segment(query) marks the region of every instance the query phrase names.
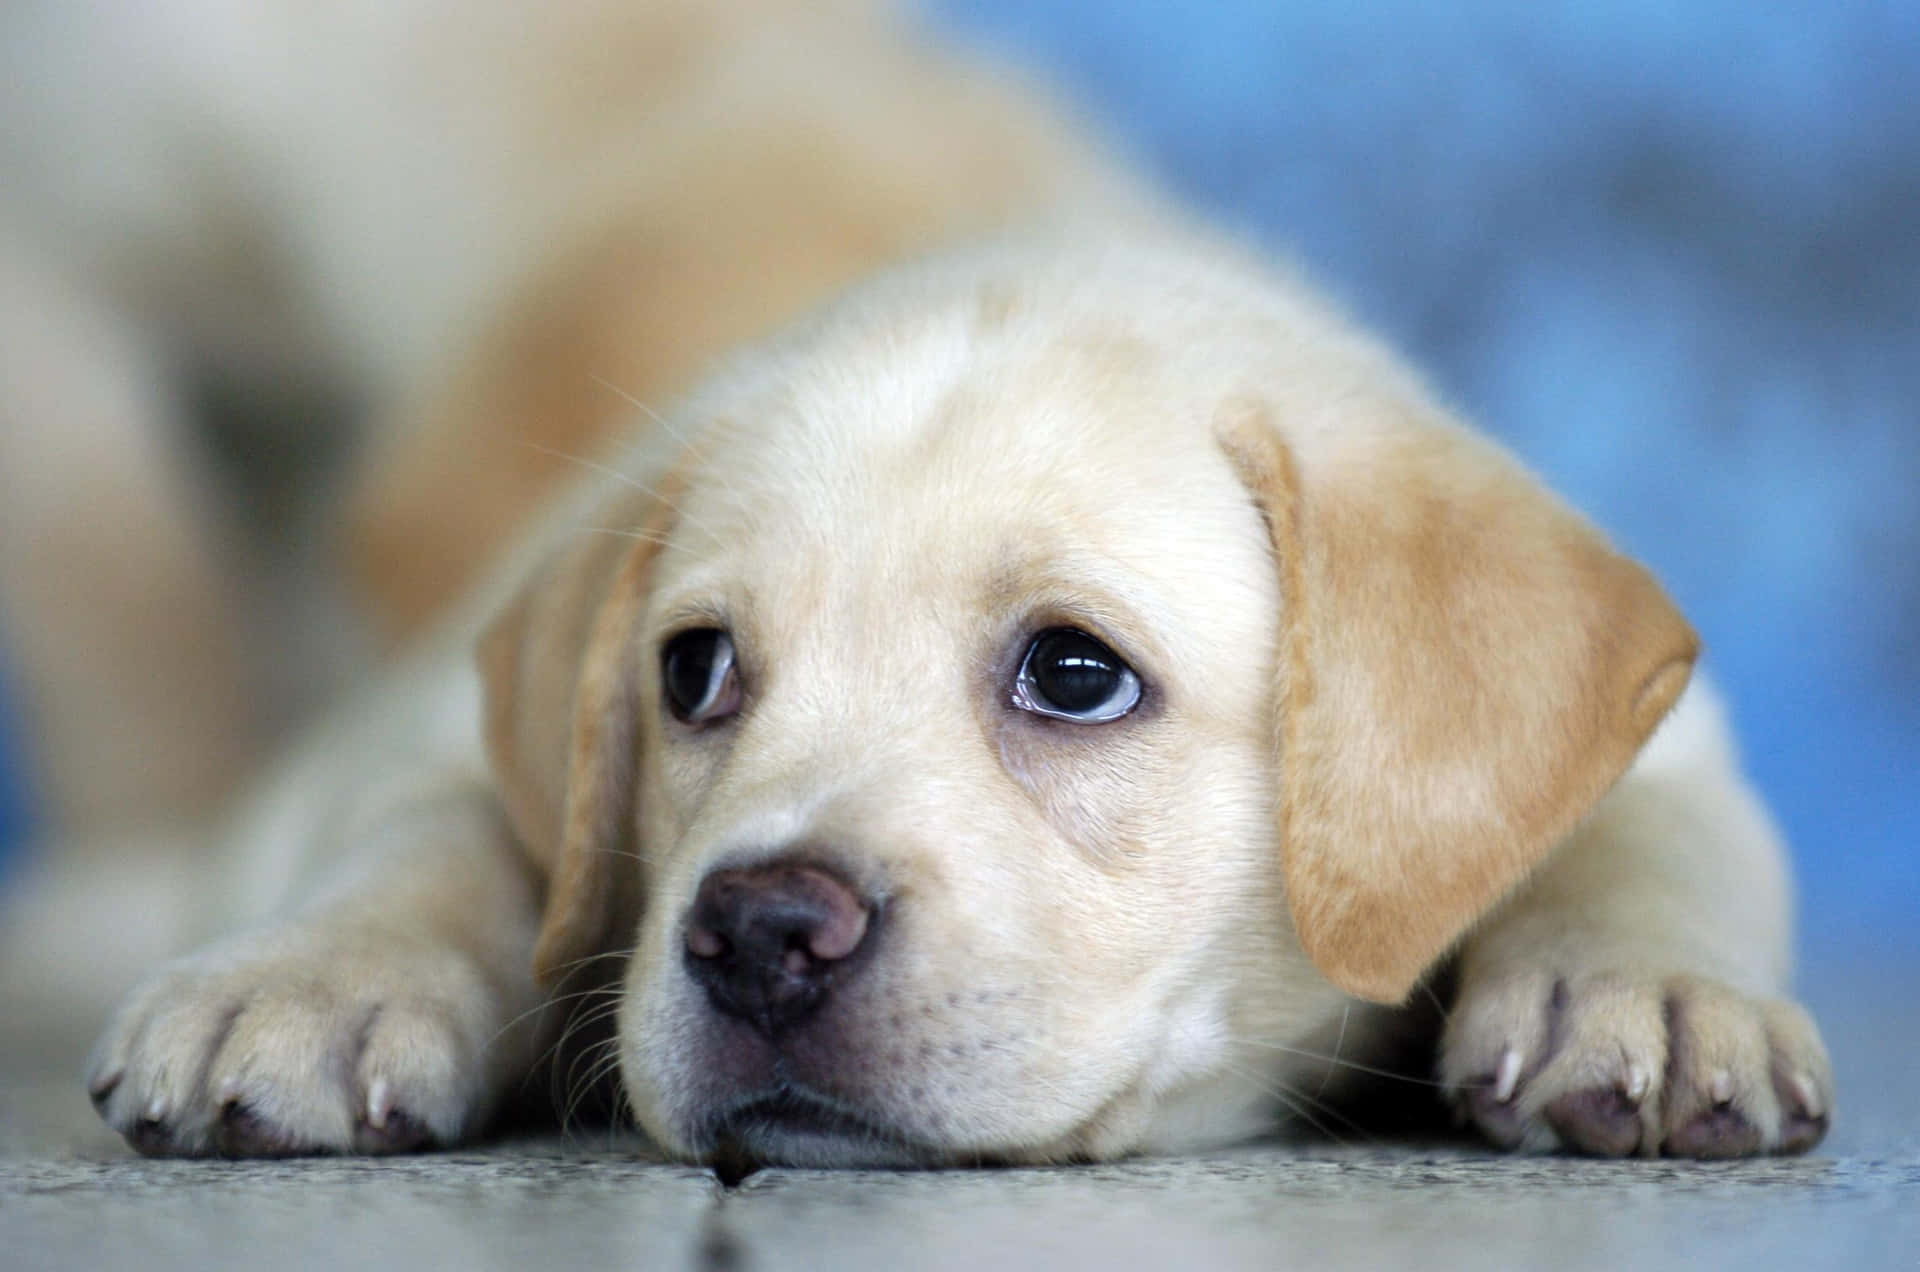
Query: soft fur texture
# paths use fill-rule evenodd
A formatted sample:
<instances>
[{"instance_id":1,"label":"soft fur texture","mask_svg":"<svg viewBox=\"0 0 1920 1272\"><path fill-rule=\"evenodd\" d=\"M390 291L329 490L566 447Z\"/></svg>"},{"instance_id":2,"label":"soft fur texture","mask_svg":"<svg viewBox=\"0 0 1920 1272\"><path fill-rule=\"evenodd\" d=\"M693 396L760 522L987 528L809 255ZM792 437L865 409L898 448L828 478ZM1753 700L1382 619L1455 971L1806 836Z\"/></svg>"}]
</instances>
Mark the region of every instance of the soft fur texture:
<instances>
[{"instance_id":1,"label":"soft fur texture","mask_svg":"<svg viewBox=\"0 0 1920 1272\"><path fill-rule=\"evenodd\" d=\"M1789 896L1776 836L1740 777L1709 689L1689 680L1696 639L1653 581L1290 279L1186 229L1141 221L1047 227L896 270L726 367L618 454L439 640L291 759L234 830L261 896L291 891L276 917L157 974L113 1019L89 1076L104 1117L146 1152L387 1150L466 1139L539 1062L571 1013L612 1030L562 1081L617 1067L627 1108L664 1150L687 1159L930 1164L1096 1159L1243 1139L1339 1095L1348 1062L1368 1066L1451 970L1437 1062L1444 1097L1499 1145L1708 1156L1806 1149L1825 1130L1833 1095L1817 1032L1785 995ZM795 860L829 867L875 907L869 947L804 1024L772 1032L718 1011L689 971L689 913L715 873ZM1127 659L1145 687L1137 710L1105 725L1072 725L1018 709L1013 677L1035 633L1065 625L1094 634ZM662 703L662 649L675 632L728 630L741 668L739 714L695 728Z\"/></svg>"}]
</instances>

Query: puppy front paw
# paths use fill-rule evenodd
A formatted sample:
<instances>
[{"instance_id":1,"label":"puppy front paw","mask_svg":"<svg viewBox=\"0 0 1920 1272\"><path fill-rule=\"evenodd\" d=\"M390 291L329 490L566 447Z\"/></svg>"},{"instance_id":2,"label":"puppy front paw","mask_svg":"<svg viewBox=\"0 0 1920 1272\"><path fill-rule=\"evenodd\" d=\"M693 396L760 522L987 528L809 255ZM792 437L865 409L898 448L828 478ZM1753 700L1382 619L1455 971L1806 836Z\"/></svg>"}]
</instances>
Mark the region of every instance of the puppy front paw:
<instances>
[{"instance_id":1,"label":"puppy front paw","mask_svg":"<svg viewBox=\"0 0 1920 1272\"><path fill-rule=\"evenodd\" d=\"M480 968L455 949L393 936L281 929L177 962L134 991L118 1010L88 1063L87 1088L102 1117L138 1151L153 1156L278 1156L330 1152L391 1153L456 1142L470 1131L487 1106L486 1051L502 1027L497 997Z\"/></svg>"},{"instance_id":2,"label":"puppy front paw","mask_svg":"<svg viewBox=\"0 0 1920 1272\"><path fill-rule=\"evenodd\" d=\"M1529 970L1465 985L1451 1014L1442 1045L1441 1076L1449 1097L1464 1118L1500 1147L1538 1151L1558 1148L1608 1157L1635 1153L1707 1158L1805 1152L1825 1136L1833 1104L1831 1070L1817 1030L1805 1011L1789 1001L1750 997L1715 981L1692 976L1564 975Z\"/></svg>"}]
</instances>

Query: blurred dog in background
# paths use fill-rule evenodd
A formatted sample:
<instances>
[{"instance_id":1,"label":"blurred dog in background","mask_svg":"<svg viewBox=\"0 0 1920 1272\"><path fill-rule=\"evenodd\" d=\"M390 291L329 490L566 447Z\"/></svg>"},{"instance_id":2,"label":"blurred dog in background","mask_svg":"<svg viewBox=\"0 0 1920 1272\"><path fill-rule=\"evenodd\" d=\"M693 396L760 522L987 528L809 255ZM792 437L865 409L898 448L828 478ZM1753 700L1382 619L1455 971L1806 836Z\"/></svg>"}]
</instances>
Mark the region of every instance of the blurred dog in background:
<instances>
[{"instance_id":1,"label":"blurred dog in background","mask_svg":"<svg viewBox=\"0 0 1920 1272\"><path fill-rule=\"evenodd\" d=\"M380 653L406 642L462 591L553 484L595 454L616 420L672 395L714 354L760 333L863 272L934 242L1063 200L1131 196L1034 91L926 41L883 5L782 0L570 0L546 6L425 0L322 6L182 0L105 9L29 1L0 16L0 146L0 613L35 735L53 830L69 836L196 817L230 791L275 733Z\"/></svg>"}]
</instances>

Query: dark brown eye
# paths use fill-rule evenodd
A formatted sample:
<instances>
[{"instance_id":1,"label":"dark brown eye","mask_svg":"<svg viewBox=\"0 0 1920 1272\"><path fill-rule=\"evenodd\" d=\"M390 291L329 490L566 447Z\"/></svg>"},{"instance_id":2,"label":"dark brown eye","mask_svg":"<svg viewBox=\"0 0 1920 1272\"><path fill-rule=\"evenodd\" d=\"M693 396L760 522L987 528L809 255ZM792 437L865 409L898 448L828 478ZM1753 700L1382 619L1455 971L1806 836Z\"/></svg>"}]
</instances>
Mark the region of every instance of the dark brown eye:
<instances>
[{"instance_id":1,"label":"dark brown eye","mask_svg":"<svg viewBox=\"0 0 1920 1272\"><path fill-rule=\"evenodd\" d=\"M1118 654L1090 635L1076 629L1058 628L1045 631L1035 637L1024 657L1013 688L1014 706L1037 714L1078 723L1105 723L1125 716L1139 704L1142 689L1137 675Z\"/></svg>"},{"instance_id":2,"label":"dark brown eye","mask_svg":"<svg viewBox=\"0 0 1920 1272\"><path fill-rule=\"evenodd\" d=\"M669 640L662 653L663 686L669 709L676 718L696 725L730 716L738 709L740 697L732 641L726 632L711 627L683 632Z\"/></svg>"}]
</instances>

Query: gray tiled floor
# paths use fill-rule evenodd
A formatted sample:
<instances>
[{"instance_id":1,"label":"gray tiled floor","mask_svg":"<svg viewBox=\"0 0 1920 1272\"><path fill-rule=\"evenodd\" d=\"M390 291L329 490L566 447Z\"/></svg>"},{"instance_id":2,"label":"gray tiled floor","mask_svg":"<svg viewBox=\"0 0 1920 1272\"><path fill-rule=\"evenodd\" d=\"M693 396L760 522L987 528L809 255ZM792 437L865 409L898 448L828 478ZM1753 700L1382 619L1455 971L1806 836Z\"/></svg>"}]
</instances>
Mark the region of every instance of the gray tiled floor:
<instances>
[{"instance_id":1,"label":"gray tiled floor","mask_svg":"<svg viewBox=\"0 0 1920 1272\"><path fill-rule=\"evenodd\" d=\"M1810 996L1825 1022L1840 1071L1841 1119L1828 1143L1812 1158L1728 1164L1505 1158L1465 1148L1359 1144L1265 1145L1199 1158L1051 1170L903 1174L764 1171L730 1192L703 1172L649 1161L641 1144L606 1136L522 1139L471 1152L382 1161L314 1160L272 1163L149 1162L133 1157L95 1122L67 1068L67 1041L9 1018L0 1109L0 1268L179 1269L238 1264L286 1272L308 1268L586 1268L591 1266L834 1269L1063 1267L1568 1268L1920 1267L1920 1089L1907 1062L1920 1038L1920 972L1872 977L1828 975Z\"/></svg>"}]
</instances>

